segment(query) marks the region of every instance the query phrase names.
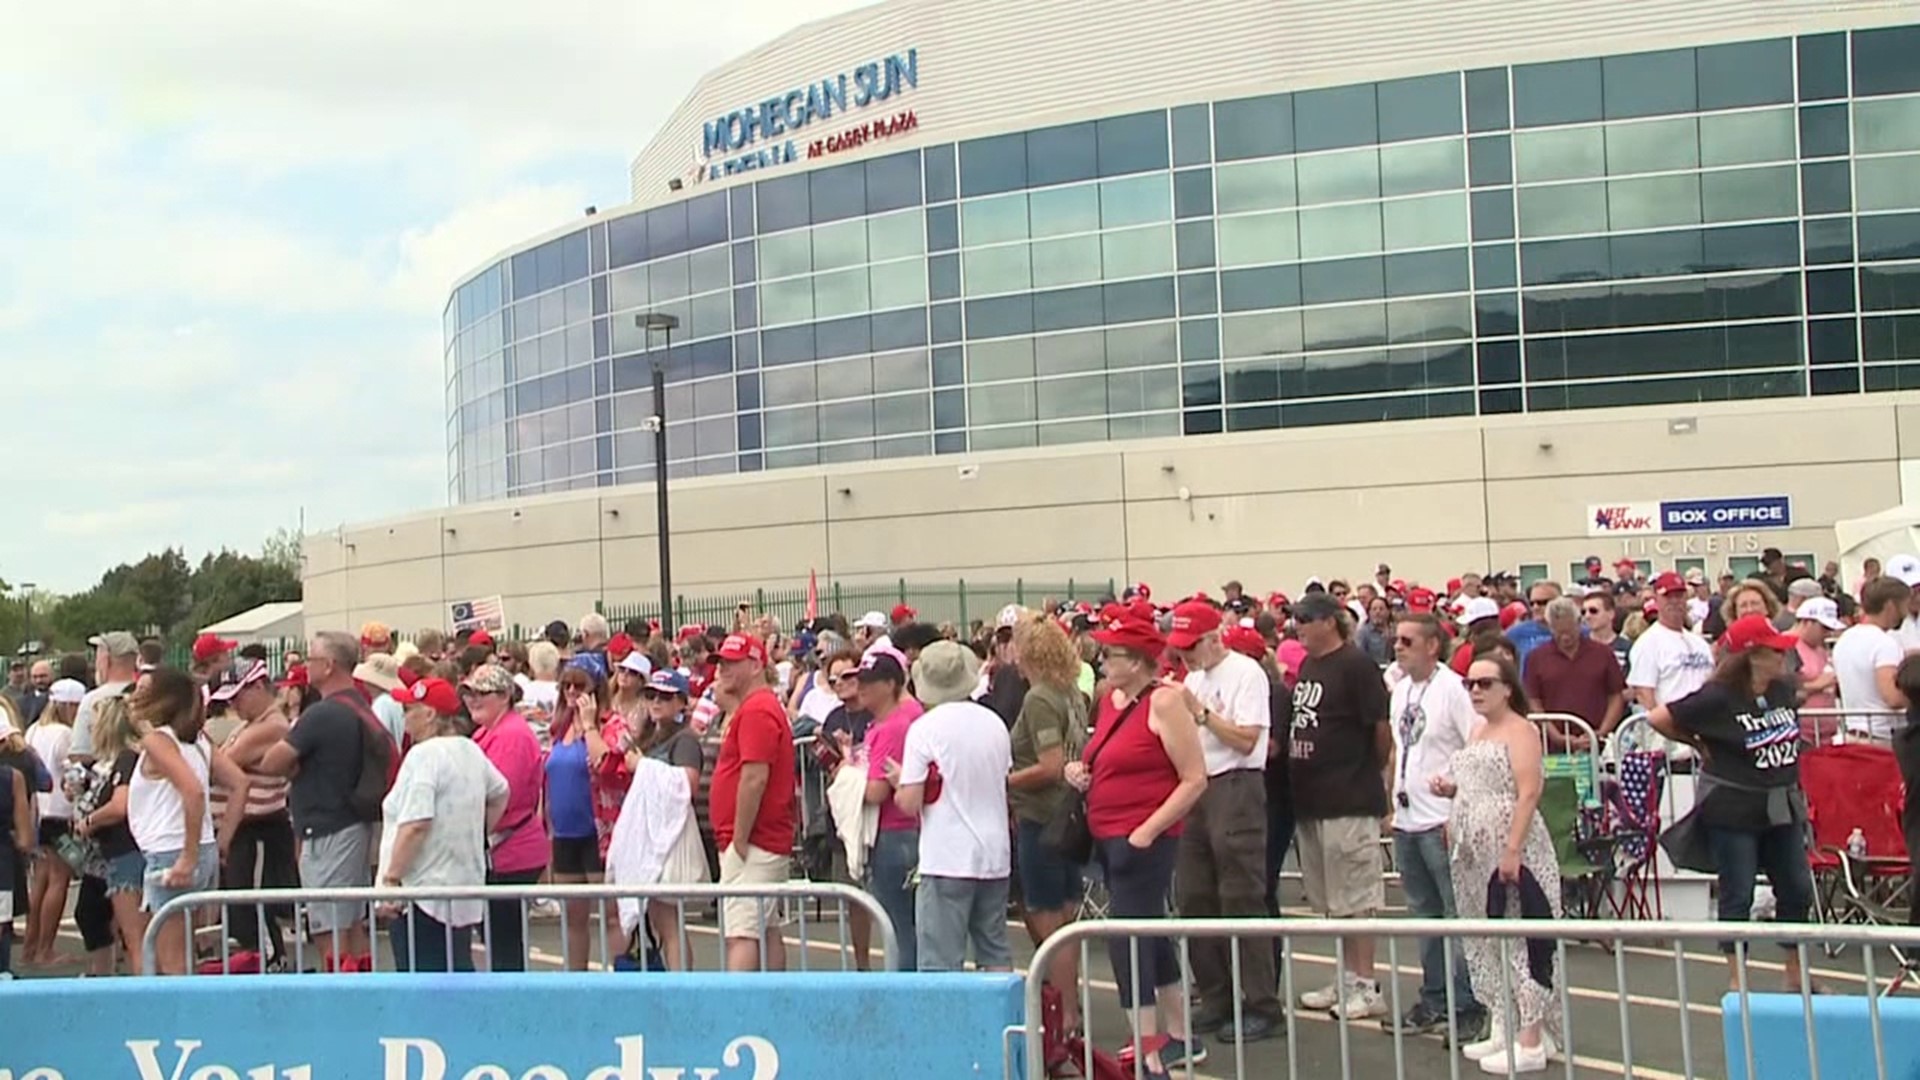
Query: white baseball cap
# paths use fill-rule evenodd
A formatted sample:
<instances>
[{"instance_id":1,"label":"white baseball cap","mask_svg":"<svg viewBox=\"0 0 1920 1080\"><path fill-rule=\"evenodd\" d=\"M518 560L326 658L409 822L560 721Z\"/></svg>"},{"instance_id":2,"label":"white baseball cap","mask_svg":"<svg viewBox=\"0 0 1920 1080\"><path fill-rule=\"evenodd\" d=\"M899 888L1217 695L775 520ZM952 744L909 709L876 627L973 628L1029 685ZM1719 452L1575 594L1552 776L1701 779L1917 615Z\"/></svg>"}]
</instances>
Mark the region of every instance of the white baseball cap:
<instances>
[{"instance_id":1,"label":"white baseball cap","mask_svg":"<svg viewBox=\"0 0 1920 1080\"><path fill-rule=\"evenodd\" d=\"M1798 620L1814 621L1833 631L1845 630L1845 624L1839 619L1836 601L1823 597L1815 597L1804 600L1796 611Z\"/></svg>"},{"instance_id":2,"label":"white baseball cap","mask_svg":"<svg viewBox=\"0 0 1920 1080\"><path fill-rule=\"evenodd\" d=\"M56 703L66 703L77 704L82 701L86 692L85 685L75 679L60 679L51 684L49 688L49 701Z\"/></svg>"},{"instance_id":3,"label":"white baseball cap","mask_svg":"<svg viewBox=\"0 0 1920 1080\"><path fill-rule=\"evenodd\" d=\"M1466 601L1458 618L1460 625L1467 626L1479 620L1491 618L1497 619L1501 613L1497 602L1488 597L1476 597Z\"/></svg>"},{"instance_id":4,"label":"white baseball cap","mask_svg":"<svg viewBox=\"0 0 1920 1080\"><path fill-rule=\"evenodd\" d=\"M1018 624L1024 612L1023 608L1018 604L1009 603L999 611L996 621L996 626L1000 628L1011 628Z\"/></svg>"},{"instance_id":5,"label":"white baseball cap","mask_svg":"<svg viewBox=\"0 0 1920 1080\"><path fill-rule=\"evenodd\" d=\"M1910 586L1920 585L1920 556L1909 554L1900 554L1889 558L1886 562L1884 571L1885 575L1897 579Z\"/></svg>"},{"instance_id":6,"label":"white baseball cap","mask_svg":"<svg viewBox=\"0 0 1920 1080\"><path fill-rule=\"evenodd\" d=\"M870 611L860 617L854 626L865 628L884 630L889 629L891 625L885 614L878 611Z\"/></svg>"}]
</instances>

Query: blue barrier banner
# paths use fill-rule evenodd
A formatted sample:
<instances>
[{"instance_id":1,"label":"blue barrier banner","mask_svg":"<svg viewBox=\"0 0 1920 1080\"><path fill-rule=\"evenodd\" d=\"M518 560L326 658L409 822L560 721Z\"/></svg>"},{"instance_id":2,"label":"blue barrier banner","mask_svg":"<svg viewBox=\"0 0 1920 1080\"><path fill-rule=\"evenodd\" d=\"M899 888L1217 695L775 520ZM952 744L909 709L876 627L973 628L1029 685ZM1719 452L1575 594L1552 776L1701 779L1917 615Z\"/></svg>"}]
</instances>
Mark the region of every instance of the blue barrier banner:
<instances>
[{"instance_id":1,"label":"blue barrier banner","mask_svg":"<svg viewBox=\"0 0 1920 1080\"><path fill-rule=\"evenodd\" d=\"M1879 1076L1909 1079L1920 1075L1920 1001L1901 997L1883 997L1879 1003L1879 1031L1885 1071L1881 1072L1876 1058L1873 1020L1866 997L1855 995L1820 995L1811 998L1819 1077L1869 1078ZM1740 995L1729 993L1721 1000L1728 1080L1767 1080L1813 1076L1805 1011L1799 995L1750 993L1751 1017L1743 1020ZM1745 1038L1751 1030L1755 1075L1748 1074Z\"/></svg>"},{"instance_id":2,"label":"blue barrier banner","mask_svg":"<svg viewBox=\"0 0 1920 1080\"><path fill-rule=\"evenodd\" d=\"M1788 528L1791 524L1790 497L1781 496L1665 501L1660 503L1660 532L1734 531Z\"/></svg>"},{"instance_id":3,"label":"blue barrier banner","mask_svg":"<svg viewBox=\"0 0 1920 1080\"><path fill-rule=\"evenodd\" d=\"M325 975L96 980L26 980L0 985L0 1080L767 1080L857 1076L864 1080L926 1080L998 1077L1004 1067L1003 1032L1022 1023L1022 982L1011 974L598 974Z\"/></svg>"}]
</instances>

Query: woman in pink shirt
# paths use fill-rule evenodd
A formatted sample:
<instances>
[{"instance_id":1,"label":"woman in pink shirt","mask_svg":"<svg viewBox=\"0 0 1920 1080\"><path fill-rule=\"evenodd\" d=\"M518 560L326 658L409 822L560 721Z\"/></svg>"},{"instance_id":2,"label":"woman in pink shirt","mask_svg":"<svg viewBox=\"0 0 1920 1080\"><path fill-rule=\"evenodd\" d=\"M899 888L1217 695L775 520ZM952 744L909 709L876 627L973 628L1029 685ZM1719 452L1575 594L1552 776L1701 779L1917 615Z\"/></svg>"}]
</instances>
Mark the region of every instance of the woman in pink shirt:
<instances>
[{"instance_id":1,"label":"woman in pink shirt","mask_svg":"<svg viewBox=\"0 0 1920 1080\"><path fill-rule=\"evenodd\" d=\"M1837 672L1832 669L1828 645L1829 634L1846 629L1833 600L1822 597L1804 599L1796 613L1796 623L1790 634L1797 639L1795 650L1798 660L1800 723L1803 739L1816 744L1820 741L1819 725L1822 717L1807 715L1807 710L1832 709L1836 706Z\"/></svg>"},{"instance_id":2,"label":"woman in pink shirt","mask_svg":"<svg viewBox=\"0 0 1920 1080\"><path fill-rule=\"evenodd\" d=\"M887 768L890 763L896 768L903 757L908 728L924 711L922 704L906 693L906 668L900 655L889 649L874 649L866 654L857 671L859 705L875 719L867 734L868 776L866 803L878 806L878 830L869 861L869 891L888 914L898 933L902 971L917 970L915 895L911 880L917 871L920 821L897 807Z\"/></svg>"},{"instance_id":3,"label":"woman in pink shirt","mask_svg":"<svg viewBox=\"0 0 1920 1080\"><path fill-rule=\"evenodd\" d=\"M543 783L541 752L532 728L513 707L517 688L510 674L500 666L486 663L474 669L461 686L461 696L475 724L474 741L509 784L508 804L497 826L487 838L489 855L488 884L533 884L539 880L548 862L548 840L539 813ZM523 905L518 900L489 901L487 928L490 971L524 971L526 962Z\"/></svg>"}]
</instances>

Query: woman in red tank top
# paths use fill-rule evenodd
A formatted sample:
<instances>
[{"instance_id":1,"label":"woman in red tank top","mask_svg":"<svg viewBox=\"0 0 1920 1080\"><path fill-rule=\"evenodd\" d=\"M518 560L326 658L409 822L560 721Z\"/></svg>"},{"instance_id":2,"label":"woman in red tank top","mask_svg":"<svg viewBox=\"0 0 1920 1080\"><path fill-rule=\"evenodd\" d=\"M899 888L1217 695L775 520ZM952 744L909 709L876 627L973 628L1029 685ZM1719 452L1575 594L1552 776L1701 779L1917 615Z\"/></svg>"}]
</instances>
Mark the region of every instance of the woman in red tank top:
<instances>
[{"instance_id":1,"label":"woman in red tank top","mask_svg":"<svg viewBox=\"0 0 1920 1080\"><path fill-rule=\"evenodd\" d=\"M1092 636L1106 648L1105 692L1097 704L1095 731L1080 760L1066 765L1066 781L1087 794L1086 817L1107 880L1113 918L1164 918L1183 821L1206 787L1207 777L1196 717L1178 692L1156 693L1159 661L1166 642L1151 621L1124 613ZM1145 1077L1158 1078L1179 1064L1197 1064L1204 1056L1204 1045L1187 1033L1179 967L1168 938L1139 939L1137 950L1139 972L1133 972L1134 943L1128 939L1113 938L1108 946L1122 1005L1133 1019Z\"/></svg>"}]
</instances>

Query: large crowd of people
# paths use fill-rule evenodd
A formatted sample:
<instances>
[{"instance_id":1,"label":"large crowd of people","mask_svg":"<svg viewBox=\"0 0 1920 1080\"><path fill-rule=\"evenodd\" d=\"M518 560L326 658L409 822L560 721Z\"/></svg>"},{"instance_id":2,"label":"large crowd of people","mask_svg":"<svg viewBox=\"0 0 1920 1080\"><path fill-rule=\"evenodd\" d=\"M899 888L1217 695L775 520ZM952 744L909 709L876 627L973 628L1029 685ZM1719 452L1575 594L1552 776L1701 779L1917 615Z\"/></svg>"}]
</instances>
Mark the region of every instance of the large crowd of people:
<instances>
[{"instance_id":1,"label":"large crowd of people","mask_svg":"<svg viewBox=\"0 0 1920 1080\"><path fill-rule=\"evenodd\" d=\"M275 671L262 650L203 635L186 671L161 665L157 643L108 630L82 655L17 667L0 706L0 885L0 972L47 966L71 906L90 975L138 969L147 920L173 897L220 888L702 883L740 886L717 910L729 970L785 967L781 905L750 891L805 875L866 888L897 930L903 968L1010 970L1009 900L1036 945L1076 917L1088 875L1102 878L1114 917L1276 915L1281 861L1295 853L1309 907L1327 919L1363 919L1383 910L1389 850L1414 917L1560 914L1556 849L1539 812L1547 756L1615 739L1631 716L1700 782L1699 816L1720 875L1719 917L1749 919L1757 874L1768 874L1782 920L1804 920L1812 897L1796 756L1825 733L1801 709L1843 707L1846 737L1891 747L1912 778L1920 751L1900 713L1920 699L1920 559L1901 557L1845 589L1832 565L1818 578L1771 552L1752 579L1659 573L1591 558L1577 583L1466 573L1438 588L1397 579L1386 565L1363 582L1309 580L1298 596L1250 594L1239 582L1167 603L1143 583L1096 602L1049 601L967 627L923 622L910 607L786 626L743 607L733 625L671 628L637 619L616 631L597 613L516 642L483 630L318 632ZM1418 1034L1451 1029L1487 1072L1537 1072L1559 1051L1553 968L1483 942L1423 943L1420 993L1403 1015L1389 1016L1371 938L1352 935L1333 980L1283 1003L1272 950L1254 941L1193 941L1186 975L1168 938L1113 942L1110 960L1149 1077L1205 1059L1209 1041L1250 1042L1281 1035L1289 1006ZM294 933L322 971L524 969L529 959L521 904L474 898L366 905L233 905L224 962L290 971ZM674 969L691 967L678 904L569 902L564 964L585 970L596 953ZM205 962L183 918L160 934L157 973L182 974ZM1081 974L1066 955L1048 974L1076 1026ZM869 920L848 913L857 964L871 964Z\"/></svg>"}]
</instances>

